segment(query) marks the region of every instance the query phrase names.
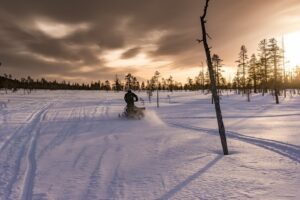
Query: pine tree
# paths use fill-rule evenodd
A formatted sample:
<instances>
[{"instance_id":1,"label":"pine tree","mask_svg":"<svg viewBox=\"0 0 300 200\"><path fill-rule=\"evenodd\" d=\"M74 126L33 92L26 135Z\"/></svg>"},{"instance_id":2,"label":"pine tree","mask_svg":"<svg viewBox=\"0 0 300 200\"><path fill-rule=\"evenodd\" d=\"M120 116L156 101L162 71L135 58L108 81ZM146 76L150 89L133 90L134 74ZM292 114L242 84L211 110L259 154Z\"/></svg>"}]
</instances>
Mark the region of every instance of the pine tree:
<instances>
[{"instance_id":1,"label":"pine tree","mask_svg":"<svg viewBox=\"0 0 300 200\"><path fill-rule=\"evenodd\" d=\"M263 91L262 94L263 96L268 90L268 81L270 77L271 69L270 71L269 58L268 43L266 39L264 39L260 41L259 46L259 50L258 48L259 54L259 61L262 68L261 75Z\"/></svg>"},{"instance_id":2,"label":"pine tree","mask_svg":"<svg viewBox=\"0 0 300 200\"><path fill-rule=\"evenodd\" d=\"M279 104L279 88L280 72L279 68L281 61L282 57L281 50L279 47L275 38L271 38L269 41L268 47L269 53L269 57L270 63L273 67L273 79L274 93L276 101L276 104Z\"/></svg>"},{"instance_id":3,"label":"pine tree","mask_svg":"<svg viewBox=\"0 0 300 200\"><path fill-rule=\"evenodd\" d=\"M157 92L157 107L159 107L159 94L158 92L160 83L159 82L159 78L160 74L157 70L154 75L151 79L150 83L151 83L153 89L155 88Z\"/></svg>"},{"instance_id":4,"label":"pine tree","mask_svg":"<svg viewBox=\"0 0 300 200\"><path fill-rule=\"evenodd\" d=\"M144 80L141 84L141 90L145 90L146 89Z\"/></svg>"},{"instance_id":5,"label":"pine tree","mask_svg":"<svg viewBox=\"0 0 300 200\"><path fill-rule=\"evenodd\" d=\"M119 78L118 79L118 75L115 76L114 86L114 90L119 91L121 91L123 87L123 86Z\"/></svg>"},{"instance_id":6,"label":"pine tree","mask_svg":"<svg viewBox=\"0 0 300 200\"><path fill-rule=\"evenodd\" d=\"M187 80L186 89L189 90L194 90L194 83L192 78L188 77Z\"/></svg>"},{"instance_id":7,"label":"pine tree","mask_svg":"<svg viewBox=\"0 0 300 200\"><path fill-rule=\"evenodd\" d=\"M216 54L215 53L212 57L212 62L214 73L214 74L216 81L216 86L218 90L218 93L220 93L220 89L221 83L224 83L224 78L222 76L222 66L223 68L222 62L223 60Z\"/></svg>"},{"instance_id":8,"label":"pine tree","mask_svg":"<svg viewBox=\"0 0 300 200\"><path fill-rule=\"evenodd\" d=\"M167 82L168 88L170 92L173 92L174 86L174 81L172 76L170 76L167 80Z\"/></svg>"},{"instance_id":9,"label":"pine tree","mask_svg":"<svg viewBox=\"0 0 300 200\"><path fill-rule=\"evenodd\" d=\"M247 50L245 46L246 45L242 45L240 49L239 58L236 62L238 63L238 73L240 73L241 74L240 81L241 86L243 90L243 94L247 93L246 92L246 80L248 64L248 59Z\"/></svg>"},{"instance_id":10,"label":"pine tree","mask_svg":"<svg viewBox=\"0 0 300 200\"><path fill-rule=\"evenodd\" d=\"M234 84L236 88L235 89L237 90L237 94L240 94L241 82L240 73L238 68L234 79Z\"/></svg>"},{"instance_id":11,"label":"pine tree","mask_svg":"<svg viewBox=\"0 0 300 200\"><path fill-rule=\"evenodd\" d=\"M136 77L133 76L132 83L132 89L135 90L139 90L140 89L140 85Z\"/></svg>"},{"instance_id":12,"label":"pine tree","mask_svg":"<svg viewBox=\"0 0 300 200\"><path fill-rule=\"evenodd\" d=\"M135 85L134 80L134 76L130 73L128 73L125 77L125 89L134 89L134 83Z\"/></svg>"},{"instance_id":13,"label":"pine tree","mask_svg":"<svg viewBox=\"0 0 300 200\"><path fill-rule=\"evenodd\" d=\"M205 86L206 88L210 88L211 86L210 78L209 75L209 71L207 70L205 74Z\"/></svg>"},{"instance_id":14,"label":"pine tree","mask_svg":"<svg viewBox=\"0 0 300 200\"><path fill-rule=\"evenodd\" d=\"M202 62L202 70L200 71L198 76L200 84L200 90L201 88L203 93L204 93L205 87L205 80L206 82L205 78L204 67Z\"/></svg>"},{"instance_id":15,"label":"pine tree","mask_svg":"<svg viewBox=\"0 0 300 200\"><path fill-rule=\"evenodd\" d=\"M109 81L107 80L106 79L104 87L106 91L107 91L111 90L111 86Z\"/></svg>"},{"instance_id":16,"label":"pine tree","mask_svg":"<svg viewBox=\"0 0 300 200\"><path fill-rule=\"evenodd\" d=\"M256 54L252 54L249 65L249 69L248 74L249 72L249 79L251 83L253 83L254 94L255 93L257 93L257 90L259 79L260 64L259 64L255 55Z\"/></svg>"}]
</instances>

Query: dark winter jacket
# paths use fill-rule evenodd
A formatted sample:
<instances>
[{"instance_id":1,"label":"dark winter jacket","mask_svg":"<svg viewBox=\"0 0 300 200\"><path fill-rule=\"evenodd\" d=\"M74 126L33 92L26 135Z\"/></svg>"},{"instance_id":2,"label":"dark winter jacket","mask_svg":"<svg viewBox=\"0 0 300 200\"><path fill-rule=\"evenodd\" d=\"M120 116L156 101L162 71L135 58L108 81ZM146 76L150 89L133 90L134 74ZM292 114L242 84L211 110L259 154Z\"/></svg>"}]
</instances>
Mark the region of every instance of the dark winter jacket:
<instances>
[{"instance_id":1,"label":"dark winter jacket","mask_svg":"<svg viewBox=\"0 0 300 200\"><path fill-rule=\"evenodd\" d=\"M126 100L127 106L134 106L134 102L138 101L138 96L132 92L130 91L129 91L125 94L124 98L125 102Z\"/></svg>"}]
</instances>

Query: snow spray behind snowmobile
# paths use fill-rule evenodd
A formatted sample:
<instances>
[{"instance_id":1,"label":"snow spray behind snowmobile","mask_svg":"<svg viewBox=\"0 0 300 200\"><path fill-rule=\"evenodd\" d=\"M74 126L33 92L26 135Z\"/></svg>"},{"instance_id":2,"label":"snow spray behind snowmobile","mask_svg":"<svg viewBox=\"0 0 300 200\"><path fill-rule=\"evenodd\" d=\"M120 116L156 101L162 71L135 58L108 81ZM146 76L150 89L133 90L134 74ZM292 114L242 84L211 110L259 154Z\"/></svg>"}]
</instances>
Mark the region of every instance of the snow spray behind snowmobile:
<instances>
[{"instance_id":1,"label":"snow spray behind snowmobile","mask_svg":"<svg viewBox=\"0 0 300 200\"><path fill-rule=\"evenodd\" d=\"M118 115L120 118L137 119L142 119L145 115L144 110L145 112L145 107L135 107L137 106L130 107L126 106L123 113Z\"/></svg>"}]
</instances>

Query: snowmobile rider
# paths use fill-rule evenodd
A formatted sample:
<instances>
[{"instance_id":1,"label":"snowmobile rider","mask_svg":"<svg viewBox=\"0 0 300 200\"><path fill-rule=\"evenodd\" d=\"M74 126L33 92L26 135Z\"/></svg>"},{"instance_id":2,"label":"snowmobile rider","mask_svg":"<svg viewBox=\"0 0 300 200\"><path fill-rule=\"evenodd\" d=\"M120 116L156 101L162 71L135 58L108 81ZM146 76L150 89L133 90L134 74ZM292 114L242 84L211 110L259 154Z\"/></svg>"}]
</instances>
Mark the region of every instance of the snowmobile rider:
<instances>
[{"instance_id":1,"label":"snowmobile rider","mask_svg":"<svg viewBox=\"0 0 300 200\"><path fill-rule=\"evenodd\" d=\"M134 102L137 102L138 100L138 96L129 89L126 94L125 93L124 99L127 104L127 108L131 109L135 107Z\"/></svg>"}]
</instances>

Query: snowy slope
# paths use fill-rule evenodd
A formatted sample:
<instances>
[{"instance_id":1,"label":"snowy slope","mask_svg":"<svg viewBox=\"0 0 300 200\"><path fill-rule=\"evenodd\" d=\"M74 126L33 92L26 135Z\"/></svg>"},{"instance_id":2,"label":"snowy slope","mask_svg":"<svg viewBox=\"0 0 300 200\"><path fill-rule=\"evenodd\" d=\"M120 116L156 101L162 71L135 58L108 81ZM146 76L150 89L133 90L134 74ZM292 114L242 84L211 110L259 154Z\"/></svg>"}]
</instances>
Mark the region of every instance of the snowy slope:
<instances>
[{"instance_id":1,"label":"snowy slope","mask_svg":"<svg viewBox=\"0 0 300 200\"><path fill-rule=\"evenodd\" d=\"M123 111L123 93L82 91L37 91L25 96L22 92L16 94L0 95L0 199L71 199L231 199L300 199L300 139L299 134L300 122L300 97L288 97L279 105L275 105L272 96L253 95L251 102L246 102L246 97L231 94L222 96L222 108L227 131L230 156L222 156L220 141L217 131L213 107L210 103L210 96L194 92L176 92L172 93L162 92L160 108L156 109L154 98L152 103L147 102L146 93L138 93L145 101L147 109L146 118L139 121L118 119L117 114ZM169 102L168 94L171 98Z\"/></svg>"}]
</instances>

